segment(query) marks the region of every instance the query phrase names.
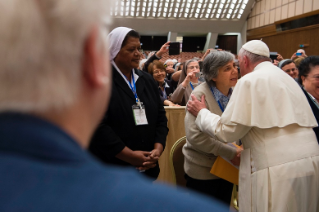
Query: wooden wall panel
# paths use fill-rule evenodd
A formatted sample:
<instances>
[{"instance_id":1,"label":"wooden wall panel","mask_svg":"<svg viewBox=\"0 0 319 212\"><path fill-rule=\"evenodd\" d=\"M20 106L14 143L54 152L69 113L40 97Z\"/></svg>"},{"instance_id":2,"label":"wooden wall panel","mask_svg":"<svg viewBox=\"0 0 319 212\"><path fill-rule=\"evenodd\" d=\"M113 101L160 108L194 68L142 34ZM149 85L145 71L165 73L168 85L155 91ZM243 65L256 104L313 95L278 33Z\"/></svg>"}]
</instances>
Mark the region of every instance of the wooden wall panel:
<instances>
[{"instance_id":1,"label":"wooden wall panel","mask_svg":"<svg viewBox=\"0 0 319 212\"><path fill-rule=\"evenodd\" d=\"M317 36L319 33L319 25L316 26L306 27L302 29L295 30L291 30L288 32L272 33L274 34L269 33L269 28L268 30L268 36L263 35L256 33L254 34L250 31L254 31L256 30L252 30L247 32L247 40L258 39L262 39L269 47L270 51L278 52L285 58L290 58L294 52L298 49L300 44L309 44L309 46L304 48L307 55L319 55L319 40ZM259 33L263 31L260 28ZM267 32L265 29L264 28L264 32Z\"/></svg>"}]
</instances>

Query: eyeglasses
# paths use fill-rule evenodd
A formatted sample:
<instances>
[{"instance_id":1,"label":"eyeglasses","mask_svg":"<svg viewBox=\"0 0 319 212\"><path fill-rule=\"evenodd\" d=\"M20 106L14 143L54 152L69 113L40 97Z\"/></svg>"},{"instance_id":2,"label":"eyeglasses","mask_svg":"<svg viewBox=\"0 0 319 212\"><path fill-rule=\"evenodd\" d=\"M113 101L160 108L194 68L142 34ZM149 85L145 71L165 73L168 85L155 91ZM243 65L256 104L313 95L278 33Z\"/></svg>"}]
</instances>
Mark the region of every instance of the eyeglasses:
<instances>
[{"instance_id":1,"label":"eyeglasses","mask_svg":"<svg viewBox=\"0 0 319 212\"><path fill-rule=\"evenodd\" d=\"M186 68L188 69L199 69L199 66L190 66L188 67Z\"/></svg>"},{"instance_id":2,"label":"eyeglasses","mask_svg":"<svg viewBox=\"0 0 319 212\"><path fill-rule=\"evenodd\" d=\"M319 81L319 75L315 75L311 76L307 75L306 77L309 77L317 81Z\"/></svg>"},{"instance_id":3,"label":"eyeglasses","mask_svg":"<svg viewBox=\"0 0 319 212\"><path fill-rule=\"evenodd\" d=\"M166 71L161 69L159 70L153 71L153 75L157 75L162 73Z\"/></svg>"}]
</instances>

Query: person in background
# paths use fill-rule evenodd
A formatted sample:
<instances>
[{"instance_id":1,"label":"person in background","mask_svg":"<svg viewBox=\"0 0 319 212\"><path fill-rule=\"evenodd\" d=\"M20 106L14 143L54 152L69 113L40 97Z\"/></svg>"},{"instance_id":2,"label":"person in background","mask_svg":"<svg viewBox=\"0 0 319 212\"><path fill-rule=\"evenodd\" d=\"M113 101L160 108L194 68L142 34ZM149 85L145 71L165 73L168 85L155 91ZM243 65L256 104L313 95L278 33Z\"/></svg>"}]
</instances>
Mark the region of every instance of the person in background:
<instances>
[{"instance_id":1,"label":"person in background","mask_svg":"<svg viewBox=\"0 0 319 212\"><path fill-rule=\"evenodd\" d=\"M319 211L319 146L312 128L318 126L307 100L297 83L290 77L270 62L268 45L259 40L252 40L243 45L238 54L240 68L243 76L238 82L223 115L219 116L206 109L204 95L199 102L194 95L187 105L187 110L196 117L195 123L199 130L225 142L232 142L237 139L241 139L244 149L241 153L241 158L239 176L239 210L244 212L261 211L275 212L280 211L290 212L295 211Z\"/></svg>"},{"instance_id":2,"label":"person in background","mask_svg":"<svg viewBox=\"0 0 319 212\"><path fill-rule=\"evenodd\" d=\"M137 69L139 64L140 54L140 37L138 33L132 29L124 27L117 27L111 31L108 37L110 44L110 58L112 66L113 85L110 103L102 121L94 134L89 148L92 154L104 162L124 166L129 166L137 168L141 173L155 180L158 176L160 171L158 161L165 147L166 137L168 132L166 115L162 103L158 94L158 88L153 78L149 74Z\"/></svg>"},{"instance_id":3,"label":"person in background","mask_svg":"<svg viewBox=\"0 0 319 212\"><path fill-rule=\"evenodd\" d=\"M180 65L178 67L178 71L175 67L175 71L172 75L172 80L176 81L177 82L178 82L184 66L185 64L185 62L184 62L180 63Z\"/></svg>"},{"instance_id":4,"label":"person in background","mask_svg":"<svg viewBox=\"0 0 319 212\"><path fill-rule=\"evenodd\" d=\"M297 58L306 58L307 56L304 49L298 49L297 52L296 52L292 55L291 60L295 60Z\"/></svg>"},{"instance_id":5,"label":"person in background","mask_svg":"<svg viewBox=\"0 0 319 212\"><path fill-rule=\"evenodd\" d=\"M285 59L281 61L280 61L278 65L278 67L284 71L294 79L297 79L298 77L298 73L299 73L297 68L294 62L292 61L294 60L289 59Z\"/></svg>"},{"instance_id":6,"label":"person in background","mask_svg":"<svg viewBox=\"0 0 319 212\"><path fill-rule=\"evenodd\" d=\"M166 60L164 63L165 68L166 66L166 77L169 81L170 80L172 75L175 71L174 66L175 62L174 64L174 60L170 59Z\"/></svg>"},{"instance_id":7,"label":"person in background","mask_svg":"<svg viewBox=\"0 0 319 212\"><path fill-rule=\"evenodd\" d=\"M174 92L176 84L174 81L170 80L168 80L165 78L166 74L165 67L163 63L157 60L154 60L148 67L149 74L150 73L153 77L155 81L156 81L158 85L158 89L161 100L162 101L164 106L180 106L176 104L175 104L169 100L172 93Z\"/></svg>"},{"instance_id":8,"label":"person in background","mask_svg":"<svg viewBox=\"0 0 319 212\"><path fill-rule=\"evenodd\" d=\"M148 60L146 59L142 59L141 61L140 59L139 66L139 70L143 70L145 62Z\"/></svg>"},{"instance_id":9,"label":"person in background","mask_svg":"<svg viewBox=\"0 0 319 212\"><path fill-rule=\"evenodd\" d=\"M297 68L298 68L300 64L306 57L298 57L293 60Z\"/></svg>"},{"instance_id":10,"label":"person in background","mask_svg":"<svg viewBox=\"0 0 319 212\"><path fill-rule=\"evenodd\" d=\"M215 198L227 204L230 204L233 184L210 173L210 171L216 159L219 155L231 160L235 165L239 165L240 153L241 150L234 148L216 139L201 131L196 127L195 118L192 114L187 111L185 118L186 143L183 148L183 153L185 157L184 163L185 177L187 181L186 186L187 187ZM206 81L195 88L192 94L196 96L196 98L200 99L202 95L205 95L205 100L208 110L213 113L220 115L222 114L227 105L232 93L232 88L237 84L238 74L237 68L234 63L234 57L231 53L224 51L215 51L208 54L203 62L203 74Z\"/></svg>"},{"instance_id":11,"label":"person in background","mask_svg":"<svg viewBox=\"0 0 319 212\"><path fill-rule=\"evenodd\" d=\"M200 70L199 69L199 64L197 60L193 59L187 61L183 67L183 69L181 72L177 88L176 89L172 95L170 99L171 99L171 101L182 106L186 106L187 101L190 97L190 95L193 90L198 84L198 80L199 76L197 73L199 74Z\"/></svg>"},{"instance_id":12,"label":"person in background","mask_svg":"<svg viewBox=\"0 0 319 212\"><path fill-rule=\"evenodd\" d=\"M299 81L301 84L302 89L308 101L314 115L317 121L318 124L319 122L319 69L319 56L309 56L302 61L299 66ZM318 142L319 144L319 127L314 127L314 131L316 134Z\"/></svg>"}]
</instances>

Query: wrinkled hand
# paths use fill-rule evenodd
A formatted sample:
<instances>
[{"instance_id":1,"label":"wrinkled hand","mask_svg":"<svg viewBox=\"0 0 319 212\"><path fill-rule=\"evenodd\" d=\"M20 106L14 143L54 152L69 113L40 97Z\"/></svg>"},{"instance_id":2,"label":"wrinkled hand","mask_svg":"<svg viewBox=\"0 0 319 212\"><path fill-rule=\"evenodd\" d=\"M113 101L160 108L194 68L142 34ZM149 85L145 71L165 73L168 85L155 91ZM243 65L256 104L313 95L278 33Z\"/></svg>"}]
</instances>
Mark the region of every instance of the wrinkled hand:
<instances>
[{"instance_id":1,"label":"wrinkled hand","mask_svg":"<svg viewBox=\"0 0 319 212\"><path fill-rule=\"evenodd\" d=\"M236 153L234 157L231 161L234 165L239 166L240 164L240 158L242 150L243 149L236 149Z\"/></svg>"},{"instance_id":2,"label":"wrinkled hand","mask_svg":"<svg viewBox=\"0 0 319 212\"><path fill-rule=\"evenodd\" d=\"M196 117L197 117L198 114L201 109L206 108L207 108L205 101L205 97L204 94L201 98L201 101L197 100L198 99L194 96L196 95L191 94L191 100L188 101L187 105L187 109L190 113Z\"/></svg>"},{"instance_id":3,"label":"wrinkled hand","mask_svg":"<svg viewBox=\"0 0 319 212\"><path fill-rule=\"evenodd\" d=\"M170 41L169 41L165 43L156 54L157 57L162 57L163 54L169 51L169 48L167 48L171 45L169 45Z\"/></svg>"}]
</instances>

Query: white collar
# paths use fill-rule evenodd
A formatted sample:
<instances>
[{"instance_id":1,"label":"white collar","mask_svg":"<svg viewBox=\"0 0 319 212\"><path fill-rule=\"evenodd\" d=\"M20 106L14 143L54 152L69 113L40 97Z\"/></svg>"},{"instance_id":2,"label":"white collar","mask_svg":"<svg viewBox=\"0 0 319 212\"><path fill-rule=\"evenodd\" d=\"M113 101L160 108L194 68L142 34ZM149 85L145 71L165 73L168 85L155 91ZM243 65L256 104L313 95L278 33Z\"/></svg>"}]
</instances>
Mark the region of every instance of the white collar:
<instances>
[{"instance_id":1,"label":"white collar","mask_svg":"<svg viewBox=\"0 0 319 212\"><path fill-rule=\"evenodd\" d=\"M123 78L131 90L131 87L126 77L119 69L113 59L111 62L112 64L118 72ZM136 83L136 82L139 77L137 74L136 74L134 69L132 69L132 72L134 76L134 83ZM130 83L133 83L132 78L130 79Z\"/></svg>"}]
</instances>

